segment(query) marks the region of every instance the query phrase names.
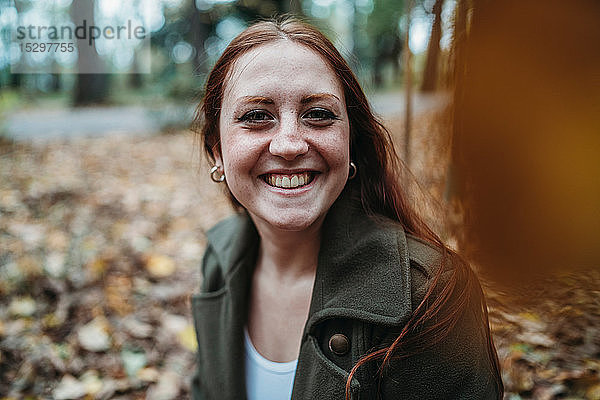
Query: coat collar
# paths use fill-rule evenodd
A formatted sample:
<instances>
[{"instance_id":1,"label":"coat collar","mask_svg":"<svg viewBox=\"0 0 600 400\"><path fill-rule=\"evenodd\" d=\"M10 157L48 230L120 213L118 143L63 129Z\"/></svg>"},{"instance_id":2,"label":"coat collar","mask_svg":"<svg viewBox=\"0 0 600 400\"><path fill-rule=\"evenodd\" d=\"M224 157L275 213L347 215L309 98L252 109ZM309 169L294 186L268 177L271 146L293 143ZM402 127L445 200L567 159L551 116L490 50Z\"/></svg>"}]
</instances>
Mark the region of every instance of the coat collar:
<instances>
[{"instance_id":1,"label":"coat collar","mask_svg":"<svg viewBox=\"0 0 600 400\"><path fill-rule=\"evenodd\" d=\"M306 327L308 331L321 320L334 317L349 317L371 323L393 326L405 323L411 312L411 297L409 261L405 234L400 224L388 219L371 217L364 212L360 200L355 199L348 193L344 193L332 207L323 224L322 239L308 322Z\"/></svg>"},{"instance_id":2,"label":"coat collar","mask_svg":"<svg viewBox=\"0 0 600 400\"><path fill-rule=\"evenodd\" d=\"M396 326L405 323L411 312L410 268L405 233L399 224L388 219L369 217L363 210L359 200L354 199L345 190L331 208L323 224L322 239L308 320L304 332L309 333L321 320L335 317L359 319L370 323ZM253 261L248 260L248 254L255 254L259 240L256 228L246 213L219 225L208 232L207 238L224 270L226 284L231 296L244 296L237 299L242 303L246 302L250 282L239 282L252 276Z\"/></svg>"}]
</instances>

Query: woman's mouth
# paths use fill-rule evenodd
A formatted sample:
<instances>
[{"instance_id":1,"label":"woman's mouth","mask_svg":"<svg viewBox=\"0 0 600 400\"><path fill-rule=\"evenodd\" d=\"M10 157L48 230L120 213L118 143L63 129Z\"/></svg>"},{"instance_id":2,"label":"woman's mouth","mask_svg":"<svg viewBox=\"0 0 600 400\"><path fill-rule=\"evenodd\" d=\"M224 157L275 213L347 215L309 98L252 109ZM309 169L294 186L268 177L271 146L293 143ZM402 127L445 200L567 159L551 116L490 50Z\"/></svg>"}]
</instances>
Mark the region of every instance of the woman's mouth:
<instances>
[{"instance_id":1,"label":"woman's mouth","mask_svg":"<svg viewBox=\"0 0 600 400\"><path fill-rule=\"evenodd\" d=\"M261 175L261 178L269 185L274 187L288 189L292 189L300 187L307 185L313 181L316 172L305 171L305 172L290 174L269 173L267 174Z\"/></svg>"}]
</instances>

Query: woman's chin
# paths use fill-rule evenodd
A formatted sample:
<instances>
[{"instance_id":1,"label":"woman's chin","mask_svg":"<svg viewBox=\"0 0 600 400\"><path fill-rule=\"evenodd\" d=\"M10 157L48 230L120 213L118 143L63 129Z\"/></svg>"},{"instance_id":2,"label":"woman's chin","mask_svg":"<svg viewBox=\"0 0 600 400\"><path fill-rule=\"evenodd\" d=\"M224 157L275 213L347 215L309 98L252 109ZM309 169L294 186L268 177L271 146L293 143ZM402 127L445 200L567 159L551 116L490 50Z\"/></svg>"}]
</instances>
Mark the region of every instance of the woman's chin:
<instances>
[{"instance_id":1,"label":"woman's chin","mask_svg":"<svg viewBox=\"0 0 600 400\"><path fill-rule=\"evenodd\" d=\"M264 215L251 214L255 223L261 223L271 228L283 231L296 232L307 230L313 227L317 221L322 221L321 215L304 211L293 212L287 211L274 211Z\"/></svg>"}]
</instances>

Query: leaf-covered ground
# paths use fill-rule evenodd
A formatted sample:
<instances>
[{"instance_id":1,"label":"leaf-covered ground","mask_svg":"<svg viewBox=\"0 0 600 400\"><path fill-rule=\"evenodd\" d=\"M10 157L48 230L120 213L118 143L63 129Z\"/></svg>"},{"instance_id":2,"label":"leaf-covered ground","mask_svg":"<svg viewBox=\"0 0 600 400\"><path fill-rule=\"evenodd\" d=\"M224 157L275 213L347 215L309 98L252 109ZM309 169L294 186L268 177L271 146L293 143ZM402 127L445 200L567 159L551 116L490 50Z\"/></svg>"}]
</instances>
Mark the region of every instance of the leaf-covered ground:
<instances>
[{"instance_id":1,"label":"leaf-covered ground","mask_svg":"<svg viewBox=\"0 0 600 400\"><path fill-rule=\"evenodd\" d=\"M217 187L209 183L208 174L198 172L197 148L190 134L145 138L108 137L42 144L6 145L2 146L0 181L0 294L0 394L9 398L38 398L73 399L87 395L91 398L144 398L157 399L180 398L186 394L194 357L195 337L191 323L189 297L199 284L199 264L204 245L203 231L230 212Z\"/></svg>"},{"instance_id":2,"label":"leaf-covered ground","mask_svg":"<svg viewBox=\"0 0 600 400\"><path fill-rule=\"evenodd\" d=\"M23 144L3 143L0 148L0 399L186 399L193 367L195 339L190 312L190 296L200 284L199 265L204 246L203 231L231 212L219 186L210 182L205 164L198 159L199 148L190 133L139 138L118 136ZM507 399L600 399L600 275L597 271L573 272L538 283L525 297L488 289L491 322L504 372ZM411 166L425 190L438 197L445 172L440 141L432 139L429 119L416 120ZM399 130L399 122L391 123L392 130Z\"/></svg>"}]
</instances>

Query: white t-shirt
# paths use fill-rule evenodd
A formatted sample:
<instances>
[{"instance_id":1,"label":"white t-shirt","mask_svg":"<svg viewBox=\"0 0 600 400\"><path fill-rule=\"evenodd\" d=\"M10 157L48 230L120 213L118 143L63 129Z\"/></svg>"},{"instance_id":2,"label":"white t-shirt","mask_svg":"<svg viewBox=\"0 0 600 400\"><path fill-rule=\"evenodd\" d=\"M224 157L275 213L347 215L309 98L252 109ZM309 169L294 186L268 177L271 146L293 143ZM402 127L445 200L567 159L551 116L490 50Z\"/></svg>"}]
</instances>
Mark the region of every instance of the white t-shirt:
<instances>
[{"instance_id":1,"label":"white t-shirt","mask_svg":"<svg viewBox=\"0 0 600 400\"><path fill-rule=\"evenodd\" d=\"M261 356L255 348L251 341L246 328L244 328L245 348L245 368L247 396L247 400L289 400L291 397L293 385L297 364L297 359L289 362L273 362Z\"/></svg>"}]
</instances>

